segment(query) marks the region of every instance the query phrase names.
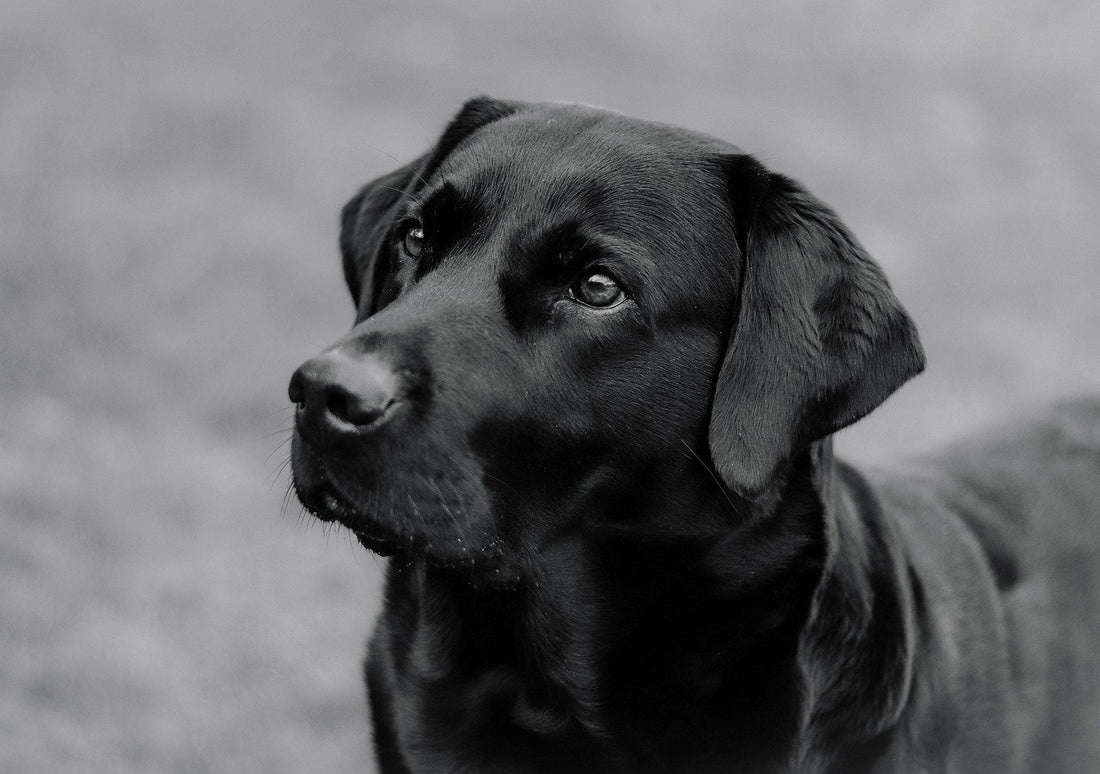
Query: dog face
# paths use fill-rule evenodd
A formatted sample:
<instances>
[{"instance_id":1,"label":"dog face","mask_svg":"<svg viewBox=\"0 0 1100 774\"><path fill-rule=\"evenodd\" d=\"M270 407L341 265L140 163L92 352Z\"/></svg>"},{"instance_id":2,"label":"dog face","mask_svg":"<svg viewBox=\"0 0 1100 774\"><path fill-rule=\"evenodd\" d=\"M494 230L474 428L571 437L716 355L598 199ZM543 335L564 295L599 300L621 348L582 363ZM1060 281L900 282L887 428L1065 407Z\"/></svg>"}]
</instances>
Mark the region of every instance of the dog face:
<instances>
[{"instance_id":1,"label":"dog face","mask_svg":"<svg viewBox=\"0 0 1100 774\"><path fill-rule=\"evenodd\" d=\"M587 107L509 103L483 99L469 102L429 154L368 185L345 207L340 245L358 317L352 331L294 373L289 391L298 408L292 455L295 488L304 506L322 519L342 521L375 551L420 556L435 566L459 569L474 583L514 584L533 577L554 546L598 533L669 542L720 534L729 519L742 517L780 484L788 460L808 443L862 416L922 366L913 327L876 268L829 211L785 178L769 173L734 147L707 137ZM695 506L720 494L726 513Z\"/></svg>"}]
</instances>

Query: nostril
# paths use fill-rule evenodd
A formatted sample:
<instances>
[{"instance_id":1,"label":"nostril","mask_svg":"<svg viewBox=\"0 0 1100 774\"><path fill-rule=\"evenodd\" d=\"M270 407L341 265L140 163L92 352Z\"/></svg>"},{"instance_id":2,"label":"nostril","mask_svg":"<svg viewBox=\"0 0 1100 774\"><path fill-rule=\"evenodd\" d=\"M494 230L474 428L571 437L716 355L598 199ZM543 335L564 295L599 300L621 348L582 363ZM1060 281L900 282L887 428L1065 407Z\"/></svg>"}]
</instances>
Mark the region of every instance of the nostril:
<instances>
[{"instance_id":1,"label":"nostril","mask_svg":"<svg viewBox=\"0 0 1100 774\"><path fill-rule=\"evenodd\" d=\"M392 396L383 389L370 389L364 388L358 393L351 393L339 387L333 387L326 396L326 407L329 413L339 420L352 425L363 426L369 425L378 420L393 401ZM375 388L381 385L370 385Z\"/></svg>"},{"instance_id":2,"label":"nostril","mask_svg":"<svg viewBox=\"0 0 1100 774\"><path fill-rule=\"evenodd\" d=\"M329 412L339 419L345 421L349 421L348 414L348 400L346 395L342 391L334 390L327 395L326 407Z\"/></svg>"}]
</instances>

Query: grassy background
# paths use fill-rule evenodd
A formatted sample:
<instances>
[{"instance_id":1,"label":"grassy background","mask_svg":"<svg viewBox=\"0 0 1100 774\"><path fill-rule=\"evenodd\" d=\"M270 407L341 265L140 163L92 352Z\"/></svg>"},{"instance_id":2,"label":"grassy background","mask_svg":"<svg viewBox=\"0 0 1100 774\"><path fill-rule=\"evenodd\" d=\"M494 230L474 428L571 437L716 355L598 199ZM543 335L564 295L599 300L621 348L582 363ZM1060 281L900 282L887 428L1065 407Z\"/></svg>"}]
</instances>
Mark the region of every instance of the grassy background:
<instances>
[{"instance_id":1,"label":"grassy background","mask_svg":"<svg viewBox=\"0 0 1100 774\"><path fill-rule=\"evenodd\" d=\"M1090 3L927 2L895 7L863 0L820 2L641 4L563 0L536 11L505 2L165 2L8 0L0 11L0 744L2 771L354 771L370 767L358 660L377 605L378 563L343 536L279 512L287 478L277 475L289 418L284 386L292 369L351 322L335 247L338 209L359 183L420 152L466 96L478 94L591 102L720 134L799 178L837 208L885 267L923 332L931 369L840 443L857 458L910 451L1048 396L1100 388L1100 88L1100 17Z\"/></svg>"}]
</instances>

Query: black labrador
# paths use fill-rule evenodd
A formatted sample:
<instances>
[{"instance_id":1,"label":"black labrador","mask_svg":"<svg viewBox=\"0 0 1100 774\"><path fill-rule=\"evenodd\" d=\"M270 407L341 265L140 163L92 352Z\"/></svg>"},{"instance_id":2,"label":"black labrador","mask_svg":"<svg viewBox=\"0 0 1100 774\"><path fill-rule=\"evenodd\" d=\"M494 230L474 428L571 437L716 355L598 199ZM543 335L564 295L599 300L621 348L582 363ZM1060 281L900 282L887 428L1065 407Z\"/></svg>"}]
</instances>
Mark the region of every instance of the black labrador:
<instances>
[{"instance_id":1,"label":"black labrador","mask_svg":"<svg viewBox=\"0 0 1100 774\"><path fill-rule=\"evenodd\" d=\"M479 100L469 101L427 154L364 187L344 208L340 244L357 315L352 331L293 374L289 396L297 405L292 474L299 499L317 518L344 523L372 551L390 556L384 607L365 662L377 755L383 772L1100 772L1100 400L1065 404L1040 419L894 472L858 471L833 457L829 435L866 415L924 366L917 332L877 266L831 210L787 177L771 172L736 147L707 136L584 106Z\"/></svg>"}]
</instances>

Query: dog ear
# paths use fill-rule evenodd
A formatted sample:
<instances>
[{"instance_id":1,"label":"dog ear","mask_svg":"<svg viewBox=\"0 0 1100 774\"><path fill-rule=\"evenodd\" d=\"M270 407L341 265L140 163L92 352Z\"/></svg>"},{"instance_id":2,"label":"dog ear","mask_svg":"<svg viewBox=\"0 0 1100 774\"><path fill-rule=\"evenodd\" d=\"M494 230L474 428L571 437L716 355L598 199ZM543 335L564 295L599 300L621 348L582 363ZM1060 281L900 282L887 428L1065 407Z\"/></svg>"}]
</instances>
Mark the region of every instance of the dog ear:
<instances>
[{"instance_id":1,"label":"dog ear","mask_svg":"<svg viewBox=\"0 0 1100 774\"><path fill-rule=\"evenodd\" d=\"M924 367L924 357L915 326L891 290L884 274L832 211L790 179L770 172L748 155L727 158L726 171L740 256L739 299L725 357L717 379L709 428L709 445L716 470L729 488L752 499L768 489L792 457L812 443L862 418Z\"/></svg>"},{"instance_id":2,"label":"dog ear","mask_svg":"<svg viewBox=\"0 0 1100 774\"><path fill-rule=\"evenodd\" d=\"M383 296L384 280L390 271L388 250L384 249L387 236L404 200L421 187L449 154L461 143L479 129L490 123L520 111L523 107L522 103L497 100L487 97L477 97L466 102L447 127L431 151L403 166L366 184L342 209L339 243L343 259L344 277L356 306L368 317L391 301Z\"/></svg>"},{"instance_id":3,"label":"dog ear","mask_svg":"<svg viewBox=\"0 0 1100 774\"><path fill-rule=\"evenodd\" d=\"M365 303L368 316L379 309L384 278L389 272L389 257L384 245L387 234L400 203L414 186L427 158L425 155L396 170L367 183L342 209L339 243L342 256L344 277L356 307L362 309Z\"/></svg>"}]
</instances>

